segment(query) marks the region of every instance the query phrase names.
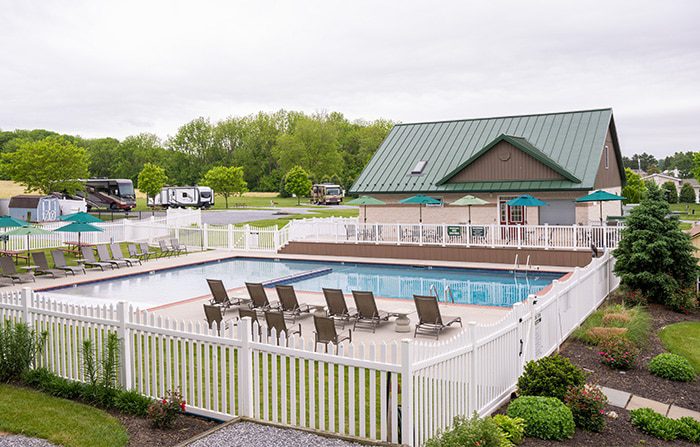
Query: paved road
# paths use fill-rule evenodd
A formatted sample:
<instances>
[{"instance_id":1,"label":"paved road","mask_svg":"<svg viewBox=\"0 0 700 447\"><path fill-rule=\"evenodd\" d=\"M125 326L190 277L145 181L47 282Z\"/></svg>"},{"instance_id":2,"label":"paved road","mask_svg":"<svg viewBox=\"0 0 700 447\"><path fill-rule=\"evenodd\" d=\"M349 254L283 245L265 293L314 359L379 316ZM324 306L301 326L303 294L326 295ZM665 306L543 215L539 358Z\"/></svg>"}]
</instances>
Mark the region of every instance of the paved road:
<instances>
[{"instance_id":1,"label":"paved road","mask_svg":"<svg viewBox=\"0 0 700 447\"><path fill-rule=\"evenodd\" d=\"M216 225L231 224L246 222L254 220L271 219L282 217L286 214L307 214L312 211L308 209L292 208L278 208L280 209L260 210L247 210L243 209L231 210L210 210L203 212L202 217L203 223Z\"/></svg>"}]
</instances>

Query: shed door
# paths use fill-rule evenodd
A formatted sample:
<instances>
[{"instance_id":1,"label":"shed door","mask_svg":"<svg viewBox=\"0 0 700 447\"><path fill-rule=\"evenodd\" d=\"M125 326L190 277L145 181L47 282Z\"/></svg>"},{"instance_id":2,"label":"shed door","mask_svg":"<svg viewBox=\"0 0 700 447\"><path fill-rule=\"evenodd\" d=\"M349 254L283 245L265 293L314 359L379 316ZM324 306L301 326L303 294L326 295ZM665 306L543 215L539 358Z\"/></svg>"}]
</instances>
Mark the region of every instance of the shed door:
<instances>
[{"instance_id":1,"label":"shed door","mask_svg":"<svg viewBox=\"0 0 700 447\"><path fill-rule=\"evenodd\" d=\"M549 206L539 207L539 220L540 224L561 225L573 225L575 222L575 202L572 200L548 200Z\"/></svg>"}]
</instances>

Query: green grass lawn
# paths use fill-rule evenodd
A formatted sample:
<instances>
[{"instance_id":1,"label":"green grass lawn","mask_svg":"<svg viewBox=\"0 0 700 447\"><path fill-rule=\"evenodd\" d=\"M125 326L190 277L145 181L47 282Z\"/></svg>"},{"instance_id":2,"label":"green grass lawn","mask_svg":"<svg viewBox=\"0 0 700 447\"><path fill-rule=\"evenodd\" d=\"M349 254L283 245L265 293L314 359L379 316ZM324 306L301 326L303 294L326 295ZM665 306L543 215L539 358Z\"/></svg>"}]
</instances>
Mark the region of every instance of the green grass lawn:
<instances>
[{"instance_id":1,"label":"green grass lawn","mask_svg":"<svg viewBox=\"0 0 700 447\"><path fill-rule=\"evenodd\" d=\"M662 343L667 350L671 352L684 357L689 360L699 375L700 373L700 322L683 322L670 325L662 329L659 333Z\"/></svg>"},{"instance_id":2,"label":"green grass lawn","mask_svg":"<svg viewBox=\"0 0 700 447\"><path fill-rule=\"evenodd\" d=\"M290 220L309 218L340 217L357 217L359 214L359 209L357 208L348 209L344 208L324 207L322 208L314 208L313 213L301 214L293 214L285 215L275 219L263 219L246 222L236 225L243 225L247 224L264 227L276 225L280 228L287 224Z\"/></svg>"},{"instance_id":3,"label":"green grass lawn","mask_svg":"<svg viewBox=\"0 0 700 447\"><path fill-rule=\"evenodd\" d=\"M0 384L0 431L21 434L26 436L42 438L67 447L119 447L127 445L128 435L125 429L118 420L103 411L93 407L49 396L40 392L4 384Z\"/></svg>"},{"instance_id":4,"label":"green grass lawn","mask_svg":"<svg viewBox=\"0 0 700 447\"><path fill-rule=\"evenodd\" d=\"M670 207L672 211L676 212L680 212L679 218L682 220L691 220L695 221L700 220L700 204L689 204L679 203L677 204L671 204Z\"/></svg>"},{"instance_id":5,"label":"green grass lawn","mask_svg":"<svg viewBox=\"0 0 700 447\"><path fill-rule=\"evenodd\" d=\"M301 198L298 205L297 200L295 197L283 198L274 193L256 193L247 193L240 197L229 197L228 204L230 209L245 207L246 208L264 208L272 206L272 201L275 201L275 207L305 207L312 206L308 198ZM134 211L146 211L151 209L146 206L146 199L142 197L137 197L137 205ZM225 199L221 196L216 194L214 209L225 209Z\"/></svg>"}]
</instances>

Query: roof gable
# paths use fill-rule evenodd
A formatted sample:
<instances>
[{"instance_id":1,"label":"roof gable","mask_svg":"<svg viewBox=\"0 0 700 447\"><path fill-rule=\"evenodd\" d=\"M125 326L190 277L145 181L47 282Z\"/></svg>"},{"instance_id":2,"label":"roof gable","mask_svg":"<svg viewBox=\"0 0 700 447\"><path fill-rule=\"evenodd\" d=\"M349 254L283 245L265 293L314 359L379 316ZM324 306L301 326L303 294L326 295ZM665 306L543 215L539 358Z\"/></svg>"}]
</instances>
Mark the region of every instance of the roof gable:
<instances>
[{"instance_id":1,"label":"roof gable","mask_svg":"<svg viewBox=\"0 0 700 447\"><path fill-rule=\"evenodd\" d=\"M493 181L554 180L565 179L577 183L581 181L529 142L523 137L501 134L437 182L437 185L442 185L453 179L457 177L463 177L462 182L467 182L470 176L468 168L478 161L485 161L487 156L491 159L487 163L498 160L504 163L512 164L517 162L512 160L513 156L507 149L512 147L525 154L525 157L517 157L521 165L531 159L542 165L546 169L519 169L519 174L513 175L513 170L506 171L500 170L499 176L489 180ZM494 153L503 150L502 154Z\"/></svg>"},{"instance_id":2,"label":"roof gable","mask_svg":"<svg viewBox=\"0 0 700 447\"><path fill-rule=\"evenodd\" d=\"M621 160L611 109L592 110L544 114L405 124L395 125L351 189L351 193L428 193L474 191L481 191L487 188L491 191L507 191L514 186L512 181L467 182L459 183L443 181L455 168L466 163L501 135L509 136L522 148L527 147L530 153L536 153L543 160L556 165L570 175L558 180L536 181L517 180L519 190L592 190L608 130L613 134L615 156ZM420 160L426 160L426 166L421 175L411 175L410 171Z\"/></svg>"}]
</instances>

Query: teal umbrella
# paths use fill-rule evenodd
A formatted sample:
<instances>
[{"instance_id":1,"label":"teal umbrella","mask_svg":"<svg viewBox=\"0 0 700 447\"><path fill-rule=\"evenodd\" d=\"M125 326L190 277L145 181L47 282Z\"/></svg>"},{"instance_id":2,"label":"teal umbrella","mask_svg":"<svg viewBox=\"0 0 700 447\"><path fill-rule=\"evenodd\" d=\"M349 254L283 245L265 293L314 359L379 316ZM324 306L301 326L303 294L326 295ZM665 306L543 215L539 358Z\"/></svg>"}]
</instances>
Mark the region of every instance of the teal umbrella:
<instances>
[{"instance_id":1,"label":"teal umbrella","mask_svg":"<svg viewBox=\"0 0 700 447\"><path fill-rule=\"evenodd\" d=\"M364 207L364 221L366 224L367 216L367 211L366 207L369 205L382 205L386 203L371 196L361 196L346 203L352 205L358 205Z\"/></svg>"},{"instance_id":2,"label":"teal umbrella","mask_svg":"<svg viewBox=\"0 0 700 447\"><path fill-rule=\"evenodd\" d=\"M59 219L62 221L66 221L84 223L100 223L104 221L92 215L85 212L79 212L61 216Z\"/></svg>"},{"instance_id":3,"label":"teal umbrella","mask_svg":"<svg viewBox=\"0 0 700 447\"><path fill-rule=\"evenodd\" d=\"M93 225L89 223L79 222L74 222L59 228L53 231L60 232L69 232L78 234L78 247L80 247L81 239L81 232L101 232L105 231L101 228Z\"/></svg>"},{"instance_id":4,"label":"teal umbrella","mask_svg":"<svg viewBox=\"0 0 700 447\"><path fill-rule=\"evenodd\" d=\"M583 197L581 197L576 199L576 202L599 202L600 216L600 221L602 226L602 202L607 201L622 201L626 198L606 191L598 190Z\"/></svg>"},{"instance_id":5,"label":"teal umbrella","mask_svg":"<svg viewBox=\"0 0 700 447\"><path fill-rule=\"evenodd\" d=\"M7 232L2 235L5 236L27 236L27 264L29 264L30 252L30 236L33 235L51 234L51 231L46 230L42 228L31 226L23 226Z\"/></svg>"},{"instance_id":6,"label":"teal umbrella","mask_svg":"<svg viewBox=\"0 0 700 447\"><path fill-rule=\"evenodd\" d=\"M525 194L506 202L508 206L534 207L539 207L548 206L548 203L538 199L530 195ZM527 225L527 215L525 215L525 222Z\"/></svg>"},{"instance_id":7,"label":"teal umbrella","mask_svg":"<svg viewBox=\"0 0 700 447\"><path fill-rule=\"evenodd\" d=\"M419 222L422 223L422 205L437 205L442 203L441 201L431 197L420 194L400 200L400 203L405 204L419 204Z\"/></svg>"},{"instance_id":8,"label":"teal umbrella","mask_svg":"<svg viewBox=\"0 0 700 447\"><path fill-rule=\"evenodd\" d=\"M479 206L488 204L489 202L485 200L476 197L472 195L467 195L459 199L454 202L450 203L450 205L467 206L469 210L469 218L468 223L471 224L471 206Z\"/></svg>"},{"instance_id":9,"label":"teal umbrella","mask_svg":"<svg viewBox=\"0 0 700 447\"><path fill-rule=\"evenodd\" d=\"M0 228L11 228L28 226L29 223L19 219L9 216L0 216ZM4 245L4 249L7 250L7 244L9 237L3 237Z\"/></svg>"}]
</instances>

